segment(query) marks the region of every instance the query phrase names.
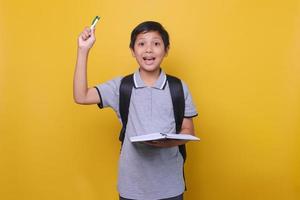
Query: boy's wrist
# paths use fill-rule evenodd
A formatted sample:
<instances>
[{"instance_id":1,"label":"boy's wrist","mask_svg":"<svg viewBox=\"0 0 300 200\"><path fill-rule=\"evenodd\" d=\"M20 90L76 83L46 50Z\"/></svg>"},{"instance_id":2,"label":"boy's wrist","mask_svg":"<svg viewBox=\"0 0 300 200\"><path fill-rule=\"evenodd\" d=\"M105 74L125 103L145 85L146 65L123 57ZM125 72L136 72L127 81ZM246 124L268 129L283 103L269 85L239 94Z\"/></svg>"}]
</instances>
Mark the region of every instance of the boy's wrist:
<instances>
[{"instance_id":1,"label":"boy's wrist","mask_svg":"<svg viewBox=\"0 0 300 200\"><path fill-rule=\"evenodd\" d=\"M78 47L78 53L83 54L88 54L90 50L90 48L88 48Z\"/></svg>"}]
</instances>

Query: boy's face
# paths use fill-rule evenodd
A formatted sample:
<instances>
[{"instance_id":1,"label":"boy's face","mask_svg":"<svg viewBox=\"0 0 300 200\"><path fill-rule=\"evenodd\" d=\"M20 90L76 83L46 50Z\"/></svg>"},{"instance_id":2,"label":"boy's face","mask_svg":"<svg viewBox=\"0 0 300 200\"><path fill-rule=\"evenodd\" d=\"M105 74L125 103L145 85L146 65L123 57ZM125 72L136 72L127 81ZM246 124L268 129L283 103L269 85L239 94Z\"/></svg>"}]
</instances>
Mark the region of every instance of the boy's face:
<instances>
[{"instance_id":1,"label":"boy's face","mask_svg":"<svg viewBox=\"0 0 300 200\"><path fill-rule=\"evenodd\" d=\"M152 72L158 70L159 70L161 62L162 62L165 56L167 56L167 50L165 50L165 47L162 39L159 33L155 31L149 31L151 32L142 33L138 34L134 45L134 49L131 49L132 54L136 59L142 71L143 70L144 70L148 72Z\"/></svg>"}]
</instances>

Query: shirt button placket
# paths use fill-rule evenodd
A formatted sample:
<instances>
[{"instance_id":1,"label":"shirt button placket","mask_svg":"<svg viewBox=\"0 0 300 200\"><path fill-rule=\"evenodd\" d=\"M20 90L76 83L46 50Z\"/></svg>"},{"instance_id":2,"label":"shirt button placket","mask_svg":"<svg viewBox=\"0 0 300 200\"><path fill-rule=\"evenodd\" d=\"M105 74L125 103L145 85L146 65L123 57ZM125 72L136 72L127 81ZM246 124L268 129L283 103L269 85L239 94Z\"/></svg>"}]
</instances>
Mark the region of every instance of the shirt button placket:
<instances>
[{"instance_id":1,"label":"shirt button placket","mask_svg":"<svg viewBox=\"0 0 300 200\"><path fill-rule=\"evenodd\" d=\"M150 86L149 90L150 94L150 99L149 97L150 101L150 115L151 129L153 126L152 122L153 120L152 121L153 114L153 110L152 101L153 103L152 98L152 89Z\"/></svg>"}]
</instances>

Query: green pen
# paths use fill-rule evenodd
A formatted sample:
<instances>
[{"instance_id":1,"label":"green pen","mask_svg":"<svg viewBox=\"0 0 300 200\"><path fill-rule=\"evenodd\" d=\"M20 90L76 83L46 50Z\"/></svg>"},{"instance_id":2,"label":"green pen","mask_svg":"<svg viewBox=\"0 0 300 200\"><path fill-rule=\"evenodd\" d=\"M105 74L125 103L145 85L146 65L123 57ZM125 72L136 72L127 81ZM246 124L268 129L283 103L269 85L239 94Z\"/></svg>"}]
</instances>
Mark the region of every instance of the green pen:
<instances>
[{"instance_id":1,"label":"green pen","mask_svg":"<svg viewBox=\"0 0 300 200\"><path fill-rule=\"evenodd\" d=\"M90 28L93 29L94 29L97 23L100 19L99 15L98 17L97 15L92 22L92 24Z\"/></svg>"}]
</instances>

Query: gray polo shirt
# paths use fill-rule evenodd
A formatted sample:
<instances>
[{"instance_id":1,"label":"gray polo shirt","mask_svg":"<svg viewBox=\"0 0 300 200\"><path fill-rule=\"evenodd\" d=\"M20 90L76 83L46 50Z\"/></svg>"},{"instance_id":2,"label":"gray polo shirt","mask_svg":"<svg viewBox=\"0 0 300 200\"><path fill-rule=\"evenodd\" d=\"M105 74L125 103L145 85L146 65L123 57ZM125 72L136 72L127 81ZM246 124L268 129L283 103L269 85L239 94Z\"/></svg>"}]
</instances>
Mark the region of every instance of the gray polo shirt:
<instances>
[{"instance_id":1,"label":"gray polo shirt","mask_svg":"<svg viewBox=\"0 0 300 200\"><path fill-rule=\"evenodd\" d=\"M131 143L129 137L157 132L175 133L176 132L172 101L165 72L161 71L160 76L153 87L146 86L137 70L134 74L134 86L131 98L126 132L124 141L119 160L118 181L118 190L121 196L125 198L140 200L154 200L168 198L182 194L185 189L185 185L183 177L183 159L179 151L178 147L162 148L150 146L145 144ZM96 86L102 103L98 104L99 108L110 107L114 109L121 123L119 109L119 88L122 77L118 77L105 83ZM185 99L185 117L196 117L197 113L190 94L186 84L182 81Z\"/></svg>"}]
</instances>

